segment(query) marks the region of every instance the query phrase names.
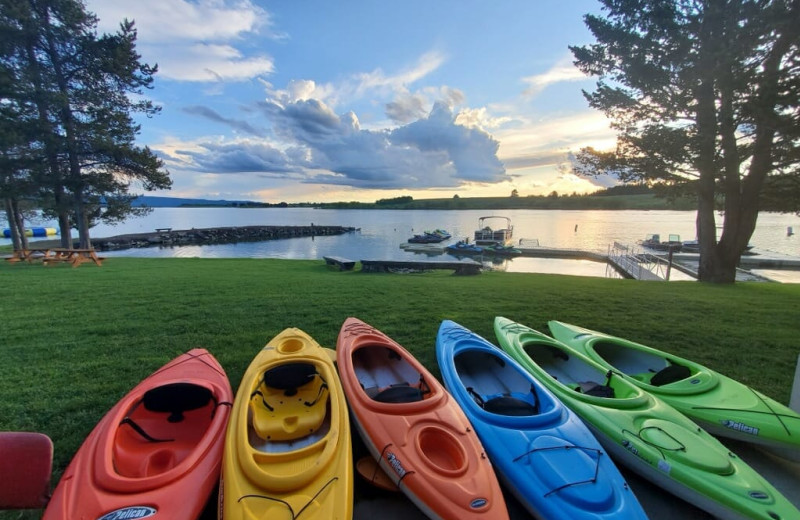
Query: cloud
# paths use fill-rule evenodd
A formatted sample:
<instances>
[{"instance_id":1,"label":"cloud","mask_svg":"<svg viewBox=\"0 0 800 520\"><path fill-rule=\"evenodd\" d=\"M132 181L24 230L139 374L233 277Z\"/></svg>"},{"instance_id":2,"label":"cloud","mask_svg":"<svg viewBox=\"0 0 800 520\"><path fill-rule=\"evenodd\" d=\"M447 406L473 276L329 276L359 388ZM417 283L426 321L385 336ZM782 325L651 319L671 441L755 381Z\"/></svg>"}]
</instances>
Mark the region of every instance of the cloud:
<instances>
[{"instance_id":1,"label":"cloud","mask_svg":"<svg viewBox=\"0 0 800 520\"><path fill-rule=\"evenodd\" d=\"M365 91L370 91L383 88L387 88L394 91L404 88L420 80L439 68L445 62L445 55L435 51L430 51L420 57L416 64L403 70L393 75L385 75L381 69L376 69L371 72L358 74L355 77L357 81L356 93L362 94Z\"/></svg>"},{"instance_id":2,"label":"cloud","mask_svg":"<svg viewBox=\"0 0 800 520\"><path fill-rule=\"evenodd\" d=\"M386 74L379 68L369 72L353 74L335 83L318 83L312 80L304 79L290 81L284 89L277 89L270 82L262 81L265 87L267 101L284 106L294 102L315 99L332 108L361 99L368 98L374 101L381 99L392 100L398 104L389 110L399 117L399 122L408 122L409 97L416 97L421 102L428 102L432 94L441 99L450 99L463 101L463 94L458 90L445 87L436 92L432 91L410 95L408 87L437 69L445 61L445 55L432 51L422 55L414 64L393 74ZM417 116L423 116L427 111L416 111Z\"/></svg>"},{"instance_id":3,"label":"cloud","mask_svg":"<svg viewBox=\"0 0 800 520\"><path fill-rule=\"evenodd\" d=\"M499 143L488 134L480 130L456 124L456 118L450 108L442 103L436 103L428 117L392 131L392 141L397 145L410 146L426 152L444 153L453 165L458 179L463 181L498 182L507 179L504 166L497 157Z\"/></svg>"},{"instance_id":4,"label":"cloud","mask_svg":"<svg viewBox=\"0 0 800 520\"><path fill-rule=\"evenodd\" d=\"M425 116L426 112L425 105L427 101L425 97L418 93L416 94L405 93L395 98L393 101L386 104L386 115L393 121L399 123L407 123Z\"/></svg>"},{"instance_id":5,"label":"cloud","mask_svg":"<svg viewBox=\"0 0 800 520\"><path fill-rule=\"evenodd\" d=\"M248 54L236 46L247 33L255 33L281 40L285 35L274 32L267 12L249 0L201 0L194 2L183 0L137 0L133 2L121 2L114 0L89 0L86 6L100 17L99 30L106 32L116 31L123 19L135 20L139 38L137 48L146 63L159 63L159 77L182 81L202 82L221 81L239 81L271 73L275 67L272 58L263 54Z\"/></svg>"},{"instance_id":6,"label":"cloud","mask_svg":"<svg viewBox=\"0 0 800 520\"><path fill-rule=\"evenodd\" d=\"M259 107L281 145L262 139L246 139L219 142L203 140L182 146L174 143L161 151L171 166L203 172L224 174L250 172L265 176L283 178L291 177L302 182L374 189L413 189L455 187L467 183L494 183L508 180L504 166L497 156L498 142L482 130L456 124L457 115L444 103L437 103L426 117L392 130L363 130L354 112L339 115L319 100L307 99L285 104L264 101ZM241 126L242 122L226 118L204 107L191 107L188 111L225 124Z\"/></svg>"},{"instance_id":7,"label":"cloud","mask_svg":"<svg viewBox=\"0 0 800 520\"><path fill-rule=\"evenodd\" d=\"M245 121L224 117L212 109L204 106L194 105L196 106L189 106L181 109L186 113L200 116L210 120L224 124L234 129L256 136L263 137L266 133L263 131L254 127Z\"/></svg>"},{"instance_id":8,"label":"cloud","mask_svg":"<svg viewBox=\"0 0 800 520\"><path fill-rule=\"evenodd\" d=\"M242 140L242 141L216 143L208 141L197 143L193 149L176 150L173 155L181 158L185 161L181 166L186 170L188 160L191 169L201 172L220 174L247 173L256 173L284 177L297 169L287 154L263 141Z\"/></svg>"},{"instance_id":9,"label":"cloud","mask_svg":"<svg viewBox=\"0 0 800 520\"><path fill-rule=\"evenodd\" d=\"M568 82L583 81L587 80L587 76L574 66L569 58L561 60L557 63L549 70L542 74L522 78L523 82L529 85L527 89L523 92L523 95L531 97L535 96L551 85L563 82Z\"/></svg>"}]
</instances>

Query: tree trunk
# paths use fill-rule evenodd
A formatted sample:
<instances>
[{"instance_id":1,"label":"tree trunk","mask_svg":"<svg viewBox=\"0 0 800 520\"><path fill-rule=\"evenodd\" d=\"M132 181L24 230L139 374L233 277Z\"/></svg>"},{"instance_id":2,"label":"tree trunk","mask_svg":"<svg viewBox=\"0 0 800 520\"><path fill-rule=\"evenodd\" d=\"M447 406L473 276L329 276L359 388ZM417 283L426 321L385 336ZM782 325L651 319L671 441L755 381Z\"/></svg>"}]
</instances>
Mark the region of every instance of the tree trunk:
<instances>
[{"instance_id":1,"label":"tree trunk","mask_svg":"<svg viewBox=\"0 0 800 520\"><path fill-rule=\"evenodd\" d=\"M89 232L89 226L88 217L83 199L83 190L79 188L75 190L75 211L77 220L76 225L78 230L79 240L79 248L84 249L88 249L92 247Z\"/></svg>"},{"instance_id":2,"label":"tree trunk","mask_svg":"<svg viewBox=\"0 0 800 520\"><path fill-rule=\"evenodd\" d=\"M20 239L20 235L16 223L17 220L14 212L11 199L6 198L4 201L7 222L9 223L10 236L12 240L13 248L15 251L22 250L22 245Z\"/></svg>"},{"instance_id":3,"label":"tree trunk","mask_svg":"<svg viewBox=\"0 0 800 520\"><path fill-rule=\"evenodd\" d=\"M29 243L25 232L24 217L19 208L18 200L10 199L11 216L12 216L14 220L9 222L12 233L16 230L19 242L20 249L28 249Z\"/></svg>"},{"instance_id":4,"label":"tree trunk","mask_svg":"<svg viewBox=\"0 0 800 520\"><path fill-rule=\"evenodd\" d=\"M698 270L698 278L702 281L724 282L728 281L721 272L722 256L717 244L715 214L715 194L718 171L716 161L717 116L716 111L715 74L717 55L717 43L720 30L718 18L710 14L703 19L700 34L700 53L696 69L697 75L697 84L695 95L697 102L696 116L698 153L697 168L699 173L698 192L697 235L700 248L700 256Z\"/></svg>"}]
</instances>

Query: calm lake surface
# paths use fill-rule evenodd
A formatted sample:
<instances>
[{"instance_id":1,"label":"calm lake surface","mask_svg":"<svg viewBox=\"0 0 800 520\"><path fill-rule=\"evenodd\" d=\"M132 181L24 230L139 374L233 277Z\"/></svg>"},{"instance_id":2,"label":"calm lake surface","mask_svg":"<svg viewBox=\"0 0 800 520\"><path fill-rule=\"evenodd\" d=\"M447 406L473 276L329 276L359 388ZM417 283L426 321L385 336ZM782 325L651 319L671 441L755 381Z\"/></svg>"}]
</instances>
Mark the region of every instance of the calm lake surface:
<instances>
[{"instance_id":1,"label":"calm lake surface","mask_svg":"<svg viewBox=\"0 0 800 520\"><path fill-rule=\"evenodd\" d=\"M338 225L359 228L357 232L338 236L305 238L218 245L131 249L114 252L104 252L104 256L229 258L234 257L299 259L319 259L328 254L356 259L418 259L426 255L402 250L399 246L416 233L439 228L449 231L455 239L473 236L480 217L490 215L506 216L512 219L515 241L536 239L542 247L576 249L605 253L614 241L634 245L648 234L659 233L664 240L670 234L679 234L684 241L695 238L695 212L679 211L640 211L488 210L331 210L301 208L157 208L145 217L131 219L117 226L99 225L92 229L92 236L97 238L131 233L152 232L155 228L170 227L174 230L201 228L258 225ZM800 217L792 214L762 213L751 241L756 251L767 255L771 253L800 256L800 236L787 236L788 226L800 234ZM511 272L538 272L598 276L606 276L606 265L589 261L530 258L516 258L493 266ZM45 221L30 224L55 227L54 223Z\"/></svg>"}]
</instances>

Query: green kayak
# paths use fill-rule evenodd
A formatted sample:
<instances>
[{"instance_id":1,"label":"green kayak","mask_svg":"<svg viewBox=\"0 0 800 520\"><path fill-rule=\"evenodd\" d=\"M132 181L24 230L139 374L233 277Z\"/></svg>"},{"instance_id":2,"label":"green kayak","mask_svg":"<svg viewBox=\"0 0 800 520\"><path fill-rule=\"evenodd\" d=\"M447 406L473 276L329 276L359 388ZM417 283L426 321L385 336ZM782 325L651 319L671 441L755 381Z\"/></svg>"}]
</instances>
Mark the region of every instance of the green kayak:
<instances>
[{"instance_id":1,"label":"green kayak","mask_svg":"<svg viewBox=\"0 0 800 520\"><path fill-rule=\"evenodd\" d=\"M757 444L783 457L796 461L800 460L800 415L789 408L747 386L697 363L627 340L556 321L551 321L547 324L553 336L557 339L625 378L646 391L662 399L714 435Z\"/></svg>"},{"instance_id":2,"label":"green kayak","mask_svg":"<svg viewBox=\"0 0 800 520\"><path fill-rule=\"evenodd\" d=\"M496 317L494 327L500 346L582 418L608 452L619 462L664 489L720 518L737 519L787 520L800 518L800 512L779 492L754 470L698 425L664 402L564 344L539 332L505 318Z\"/></svg>"}]
</instances>

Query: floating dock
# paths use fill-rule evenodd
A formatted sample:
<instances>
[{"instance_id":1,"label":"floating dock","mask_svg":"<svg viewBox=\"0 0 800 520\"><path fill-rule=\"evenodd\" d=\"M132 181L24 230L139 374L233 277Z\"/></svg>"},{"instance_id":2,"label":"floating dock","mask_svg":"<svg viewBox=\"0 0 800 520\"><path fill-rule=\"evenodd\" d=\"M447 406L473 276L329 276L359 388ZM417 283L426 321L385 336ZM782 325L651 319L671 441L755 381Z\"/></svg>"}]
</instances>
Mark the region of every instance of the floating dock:
<instances>
[{"instance_id":1,"label":"floating dock","mask_svg":"<svg viewBox=\"0 0 800 520\"><path fill-rule=\"evenodd\" d=\"M668 279L669 269L676 269L694 278L698 278L697 269L699 253L673 253L671 265L667 253L646 252L636 247L616 242L609 246L607 254L597 252L565 248L529 247L515 247L522 253L518 256L526 257L586 260L609 264L621 275L626 278L650 281L663 281ZM742 256L737 274L737 281L770 281L769 279L749 271L749 269L775 269L800 270L800 258L768 252ZM446 254L445 244L426 244L404 243L399 246L405 251L421 253L431 256ZM475 259L495 258L491 255L468 255Z\"/></svg>"}]
</instances>

